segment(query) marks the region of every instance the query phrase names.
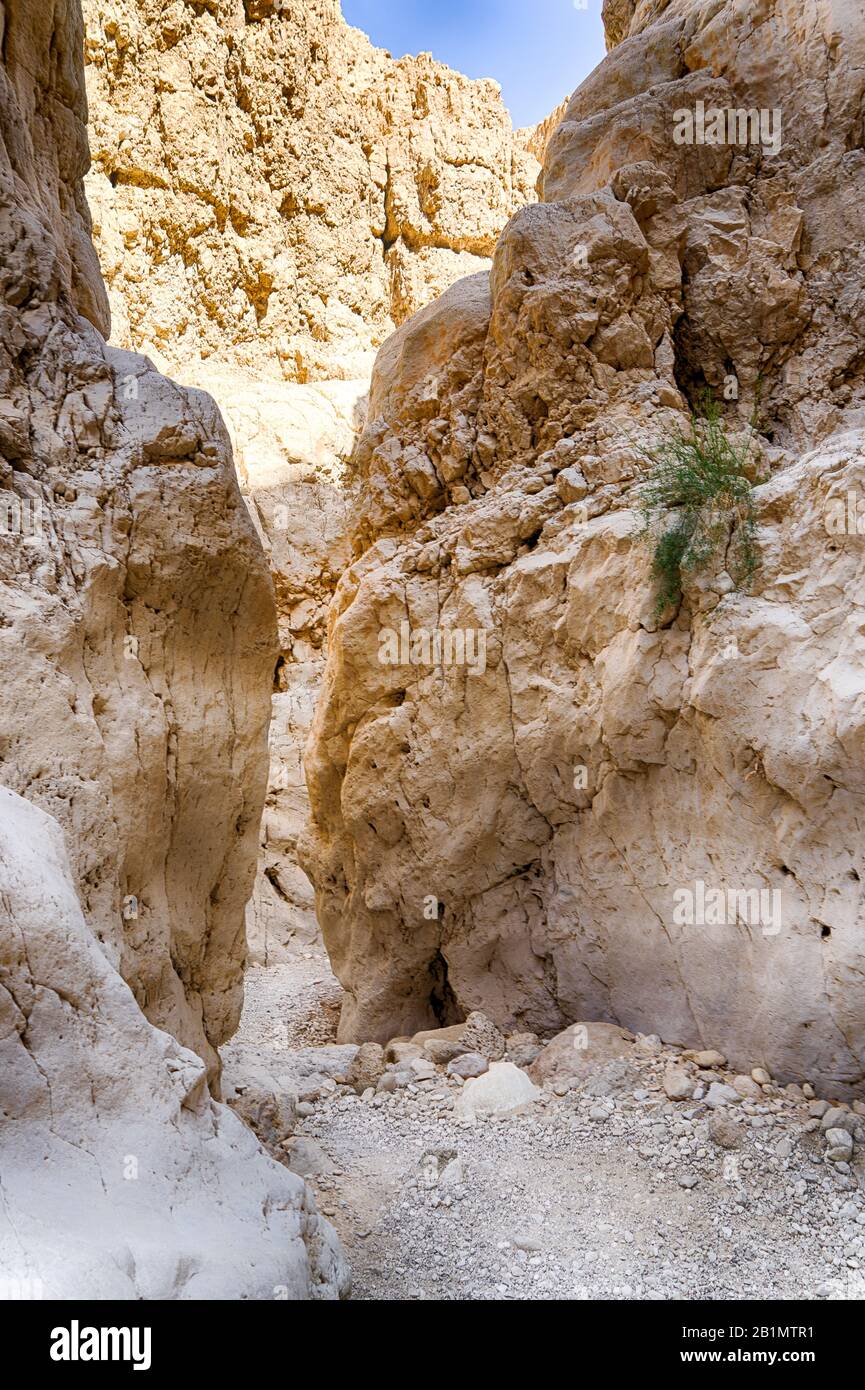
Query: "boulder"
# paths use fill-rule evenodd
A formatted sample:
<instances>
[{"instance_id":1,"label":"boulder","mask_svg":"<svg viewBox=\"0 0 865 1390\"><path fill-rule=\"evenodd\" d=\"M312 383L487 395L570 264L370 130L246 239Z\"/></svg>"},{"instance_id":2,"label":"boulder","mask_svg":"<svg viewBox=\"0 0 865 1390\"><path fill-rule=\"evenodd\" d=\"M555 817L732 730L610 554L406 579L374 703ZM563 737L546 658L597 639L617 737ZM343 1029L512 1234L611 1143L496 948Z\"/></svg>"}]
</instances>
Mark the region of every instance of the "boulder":
<instances>
[{"instance_id":1,"label":"boulder","mask_svg":"<svg viewBox=\"0 0 865 1390\"><path fill-rule=\"evenodd\" d=\"M35 1281L45 1299L294 1299L343 1297L348 1291L349 1273L333 1228L316 1211L314 1199L302 1180L266 1155L251 1131L230 1109L210 1098L203 1060L148 1022L82 915L60 828L52 817L5 789L0 789L0 1110L0 1168L4 1193L0 1211L0 1267L9 1280Z\"/></svg>"},{"instance_id":2,"label":"boulder","mask_svg":"<svg viewBox=\"0 0 865 1390\"><path fill-rule=\"evenodd\" d=\"M630 1034L616 1025L606 1023L593 1022L572 1024L549 1042L528 1069L530 1077L540 1086L559 1081L574 1085L586 1081L594 1070L615 1059L629 1060L634 1054L633 1040Z\"/></svg>"},{"instance_id":3,"label":"boulder","mask_svg":"<svg viewBox=\"0 0 865 1390\"><path fill-rule=\"evenodd\" d=\"M539 1098L540 1092L523 1070L508 1062L493 1062L484 1074L466 1082L455 1101L454 1112L456 1118L471 1121L486 1118L500 1118L520 1112Z\"/></svg>"}]
</instances>

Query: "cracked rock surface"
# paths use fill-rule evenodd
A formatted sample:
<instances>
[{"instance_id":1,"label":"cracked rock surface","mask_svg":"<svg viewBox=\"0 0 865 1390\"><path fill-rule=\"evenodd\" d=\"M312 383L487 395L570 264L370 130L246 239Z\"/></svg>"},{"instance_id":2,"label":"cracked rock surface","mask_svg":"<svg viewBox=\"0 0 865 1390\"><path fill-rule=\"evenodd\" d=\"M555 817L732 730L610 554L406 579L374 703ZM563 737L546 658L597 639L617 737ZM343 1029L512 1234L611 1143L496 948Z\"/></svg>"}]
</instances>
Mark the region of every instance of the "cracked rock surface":
<instances>
[{"instance_id":1,"label":"cracked rock surface","mask_svg":"<svg viewBox=\"0 0 865 1390\"><path fill-rule=\"evenodd\" d=\"M0 782L52 814L64 830L80 901L91 927L151 1021L200 1053L216 1076L216 1047L236 1026L241 1002L244 906L252 881L265 779L270 676L275 659L275 618L271 579L236 481L227 433L212 398L162 377L146 357L106 346L107 304L91 243L82 180L87 164L81 16L77 3L38 7L14 1L2 7L4 67L0 76L0 242L3 270L0 318L0 491L4 520L0 542L0 654L5 678L0 730Z\"/></svg>"},{"instance_id":2,"label":"cracked rock surface","mask_svg":"<svg viewBox=\"0 0 865 1390\"><path fill-rule=\"evenodd\" d=\"M784 1081L808 1076L849 1096L865 1078L862 804L865 740L862 534L828 524L839 499L860 497L865 480L865 382L862 332L865 31L857 4L696 4L609 5L611 53L578 90L546 147L541 202L516 214L499 239L491 271L459 282L399 329L380 350L355 467L354 562L341 577L329 616L328 665L306 757L313 816L302 848L335 971L346 991L340 1038L383 1041L483 1010L502 1030L552 1034L580 1017L658 1032L668 1044L723 1047L735 1064L759 1058ZM705 573L688 577L680 606L657 619L648 550L636 540L640 449L682 425L685 399L707 386L720 393L730 377L740 393L725 409L728 429L745 438L759 392L757 539L761 565L749 592L734 592L723 544ZM781 148L675 144L673 112L696 104L782 109ZM483 661L382 646L382 633L407 631L483 638ZM677 915L678 894L721 893L722 913Z\"/></svg>"},{"instance_id":3,"label":"cracked rock surface","mask_svg":"<svg viewBox=\"0 0 865 1390\"><path fill-rule=\"evenodd\" d=\"M203 1061L145 1019L127 986L102 952L81 911L58 823L30 802L0 788L0 1273L6 1298L17 1284L47 1299L336 1299L348 1290L348 1271L335 1235L302 1180L268 1157L242 1122L209 1094Z\"/></svg>"}]
</instances>

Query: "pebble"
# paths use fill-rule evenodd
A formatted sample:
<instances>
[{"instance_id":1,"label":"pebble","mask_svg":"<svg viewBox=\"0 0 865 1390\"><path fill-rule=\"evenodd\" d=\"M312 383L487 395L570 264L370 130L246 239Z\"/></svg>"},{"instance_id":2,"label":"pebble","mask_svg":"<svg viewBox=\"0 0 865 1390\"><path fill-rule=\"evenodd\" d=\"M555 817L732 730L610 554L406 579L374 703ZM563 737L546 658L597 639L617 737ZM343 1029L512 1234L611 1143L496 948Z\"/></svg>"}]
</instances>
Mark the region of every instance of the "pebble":
<instances>
[{"instance_id":1,"label":"pebble","mask_svg":"<svg viewBox=\"0 0 865 1390\"><path fill-rule=\"evenodd\" d=\"M853 1138L846 1129L832 1128L826 1132L827 1148L827 1158L832 1162L843 1162L850 1158L853 1148Z\"/></svg>"},{"instance_id":2,"label":"pebble","mask_svg":"<svg viewBox=\"0 0 865 1390\"><path fill-rule=\"evenodd\" d=\"M487 1059L477 1052L468 1052L451 1060L446 1068L449 1075L460 1077L464 1079L476 1077L488 1072L489 1066Z\"/></svg>"},{"instance_id":3,"label":"pebble","mask_svg":"<svg viewBox=\"0 0 865 1390\"><path fill-rule=\"evenodd\" d=\"M731 1104L740 1104L742 1098L738 1091L725 1083L713 1082L710 1086L705 1098L705 1103L712 1108L722 1107Z\"/></svg>"},{"instance_id":4,"label":"pebble","mask_svg":"<svg viewBox=\"0 0 865 1390\"><path fill-rule=\"evenodd\" d=\"M759 1067L754 1067L751 1072L751 1078L760 1086L771 1085L771 1077L769 1073L765 1068Z\"/></svg>"},{"instance_id":5,"label":"pebble","mask_svg":"<svg viewBox=\"0 0 865 1390\"><path fill-rule=\"evenodd\" d=\"M693 1054L693 1059L701 1069L711 1069L724 1068L726 1065L726 1057L718 1051L712 1050L702 1050Z\"/></svg>"},{"instance_id":6,"label":"pebble","mask_svg":"<svg viewBox=\"0 0 865 1390\"><path fill-rule=\"evenodd\" d=\"M734 1089L742 1096L751 1099L761 1099L763 1094L761 1088L753 1079L750 1075L741 1074L734 1077L733 1084Z\"/></svg>"},{"instance_id":7,"label":"pebble","mask_svg":"<svg viewBox=\"0 0 865 1390\"><path fill-rule=\"evenodd\" d=\"M708 1127L709 1136L716 1145L726 1149L734 1149L739 1147L742 1141L740 1127L730 1114L722 1110L715 1110L709 1118Z\"/></svg>"},{"instance_id":8,"label":"pebble","mask_svg":"<svg viewBox=\"0 0 865 1390\"><path fill-rule=\"evenodd\" d=\"M662 1082L664 1091L670 1100L677 1101L691 1099L693 1092L693 1084L686 1070L682 1067L671 1063L665 1069Z\"/></svg>"}]
</instances>

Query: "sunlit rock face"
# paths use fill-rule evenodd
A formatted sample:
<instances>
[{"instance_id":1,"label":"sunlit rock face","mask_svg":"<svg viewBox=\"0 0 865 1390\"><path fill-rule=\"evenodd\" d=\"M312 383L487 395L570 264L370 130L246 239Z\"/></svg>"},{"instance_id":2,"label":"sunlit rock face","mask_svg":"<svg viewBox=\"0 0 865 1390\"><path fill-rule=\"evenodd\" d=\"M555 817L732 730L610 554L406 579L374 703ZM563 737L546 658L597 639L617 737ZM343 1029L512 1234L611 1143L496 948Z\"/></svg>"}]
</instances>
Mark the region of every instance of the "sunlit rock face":
<instances>
[{"instance_id":1,"label":"sunlit rock face","mask_svg":"<svg viewBox=\"0 0 865 1390\"><path fill-rule=\"evenodd\" d=\"M86 182L96 245L111 302L113 343L147 353L164 372L214 395L229 427L242 490L269 556L278 603L281 659L274 686L269 788L256 887L247 922L253 960L280 961L316 934L312 888L296 862L295 844L309 810L300 759L321 677L327 605L350 557L346 466L365 416L366 395L376 350L394 328L458 279L488 267L497 236L511 214L536 196L535 131L514 132L495 82L470 80L423 55L394 59L344 22L337 0L216 0L204 6L149 0L84 0L86 72L93 165Z\"/></svg>"},{"instance_id":2,"label":"sunlit rock face","mask_svg":"<svg viewBox=\"0 0 865 1390\"><path fill-rule=\"evenodd\" d=\"M272 581L236 481L226 429L211 398L165 379L144 356L106 347L107 305L92 244L81 179L87 165L81 19L78 6L6 5L0 102L0 234L3 270L0 339L0 462L3 706L0 721L0 782L52 814L64 829L78 894L89 923L151 1021L200 1053L216 1074L216 1047L235 1027L241 1004L244 906L252 885L267 765L266 734L276 639Z\"/></svg>"},{"instance_id":3,"label":"sunlit rock face","mask_svg":"<svg viewBox=\"0 0 865 1390\"><path fill-rule=\"evenodd\" d=\"M340 581L330 613L328 662L306 761L314 810L303 850L333 963L347 992L341 1027L345 1039L385 1038L482 1009L504 1030L556 1031L574 1019L606 1020L686 1044L715 1044L741 1065L763 1062L781 1078L808 1076L840 1094L861 1089L865 1067L862 812L865 699L863 556L865 541L865 317L865 158L862 147L865 19L854 4L607 4L611 53L578 90L546 148L541 203L516 214L499 240L490 276L471 276L402 326L379 352L367 424L353 459L360 494L351 536L357 557ZM758 571L748 592L734 591L723 544L705 569L689 575L679 607L657 618L649 551L636 537L641 450L685 423L684 406L708 388L723 405L728 432L742 437L754 418Z\"/></svg>"},{"instance_id":4,"label":"sunlit rock face","mask_svg":"<svg viewBox=\"0 0 865 1390\"><path fill-rule=\"evenodd\" d=\"M201 7L151 0L84 0L87 77L93 159L87 190L120 345L162 352L173 365L197 357L226 361L272 378L300 381L368 376L375 349L391 329L457 278L484 265L508 216L532 197L539 164L514 134L496 83L468 79L424 55L394 59L344 22L337 0L210 0Z\"/></svg>"}]
</instances>

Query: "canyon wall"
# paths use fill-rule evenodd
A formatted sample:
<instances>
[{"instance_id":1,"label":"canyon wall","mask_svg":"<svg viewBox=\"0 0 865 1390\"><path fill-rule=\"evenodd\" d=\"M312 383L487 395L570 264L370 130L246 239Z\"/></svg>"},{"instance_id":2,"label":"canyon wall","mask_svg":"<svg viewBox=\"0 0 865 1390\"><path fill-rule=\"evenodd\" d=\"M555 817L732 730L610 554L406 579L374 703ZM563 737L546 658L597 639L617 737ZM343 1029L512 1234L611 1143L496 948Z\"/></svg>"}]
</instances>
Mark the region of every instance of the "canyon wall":
<instances>
[{"instance_id":1,"label":"canyon wall","mask_svg":"<svg viewBox=\"0 0 865 1390\"><path fill-rule=\"evenodd\" d=\"M281 381L368 378L375 350L392 328L455 279L481 267L508 216L530 198L538 164L516 144L495 83L468 80L425 55L394 60L341 18L338 0L211 0L196 6L181 0L85 0L87 73L93 165L87 188L119 346L161 352L174 367L195 358L222 360Z\"/></svg>"},{"instance_id":2,"label":"canyon wall","mask_svg":"<svg viewBox=\"0 0 865 1390\"><path fill-rule=\"evenodd\" d=\"M211 398L162 378L144 356L107 347L108 307L92 247L82 181L87 162L80 8L70 3L41 7L6 4L2 120L3 282L0 583L3 592L2 657L6 678L0 747L0 781L56 817L65 833L83 911L150 1020L216 1065L215 1047L236 1027L242 991L244 905L250 892L266 773L268 690L276 654L273 590L267 567L237 484L227 434Z\"/></svg>"},{"instance_id":3,"label":"canyon wall","mask_svg":"<svg viewBox=\"0 0 865 1390\"><path fill-rule=\"evenodd\" d=\"M0 7L0 652L5 679L0 741L0 1284L6 1298L337 1298L347 1291L348 1273L335 1236L302 1181L267 1156L238 1117L210 1097L219 1066L215 1048L235 1029L242 997L245 903L252 887L265 782L270 680L277 654L273 585L238 487L226 430L211 398L162 378L143 355L106 347L107 303L92 245L82 181L87 165L82 16L77 0L4 0Z\"/></svg>"},{"instance_id":4,"label":"canyon wall","mask_svg":"<svg viewBox=\"0 0 865 1390\"><path fill-rule=\"evenodd\" d=\"M498 234L511 214L533 198L539 163L513 131L495 82L468 80L425 55L394 59L342 20L338 0L212 0L196 7L182 0L84 0L92 168L86 184L97 247L111 302L113 343L145 352L164 372L214 395L230 430L241 486L272 564L278 605L281 659L274 688L270 778L258 880L247 923L253 960L272 961L316 931L312 889L295 862L295 842L308 812L300 758L320 682L327 609L337 578L350 558L345 474L365 409L375 351L397 325L460 277L487 267Z\"/></svg>"},{"instance_id":5,"label":"canyon wall","mask_svg":"<svg viewBox=\"0 0 865 1390\"><path fill-rule=\"evenodd\" d=\"M307 760L314 817L302 849L334 967L346 990L341 1036L382 1040L483 1010L503 1029L553 1033L575 1019L607 1020L684 1044L717 1045L742 1065L761 1060L779 1078L808 1077L840 1094L860 1090L865 1076L865 916L862 903L865 734L862 534L865 530L865 151L865 21L853 0L711 0L607 4L609 56L575 93L545 152L541 203L517 212L499 239L491 273L468 277L399 328L378 353L366 427L352 463L359 494L351 531L356 559L341 577L330 613L327 667ZM708 389L721 404L729 436L753 447L759 568L748 590L735 590L727 537L703 572L686 573L682 602L658 615L649 548L638 538L643 451L687 426L686 405Z\"/></svg>"}]
</instances>

